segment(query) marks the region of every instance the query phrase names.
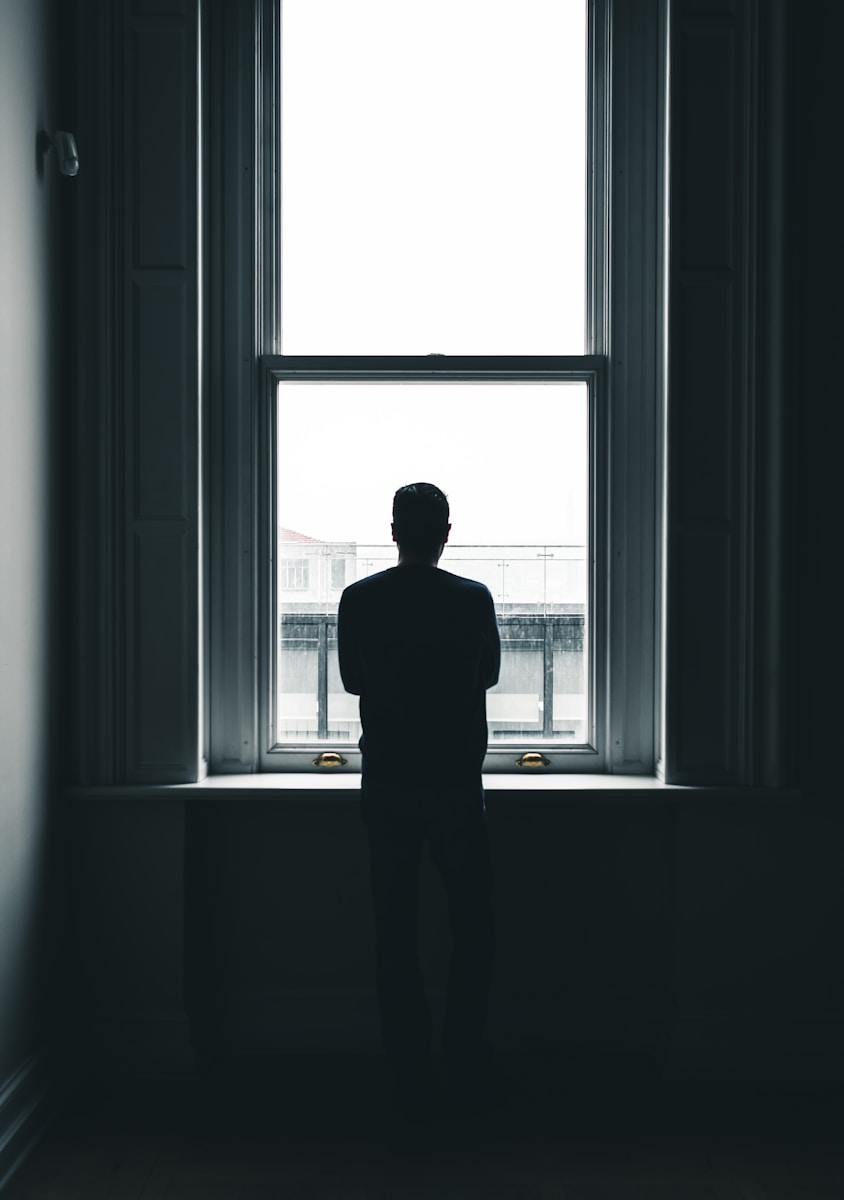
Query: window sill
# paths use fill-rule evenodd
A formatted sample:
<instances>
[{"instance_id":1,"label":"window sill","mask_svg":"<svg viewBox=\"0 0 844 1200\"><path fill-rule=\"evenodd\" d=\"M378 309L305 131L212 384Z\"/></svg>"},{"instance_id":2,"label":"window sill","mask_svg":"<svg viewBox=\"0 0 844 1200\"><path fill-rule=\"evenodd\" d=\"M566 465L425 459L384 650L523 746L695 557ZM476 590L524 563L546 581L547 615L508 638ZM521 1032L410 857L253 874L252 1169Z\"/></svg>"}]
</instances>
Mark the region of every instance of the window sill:
<instances>
[{"instance_id":1,"label":"window sill","mask_svg":"<svg viewBox=\"0 0 844 1200\"><path fill-rule=\"evenodd\" d=\"M482 778L487 797L523 801L530 798L570 800L643 796L653 800L707 799L753 801L792 801L800 799L803 794L800 789L749 788L709 785L694 786L665 784L653 776L636 775L556 774L540 776L487 775ZM350 774L326 774L302 773L224 774L211 775L194 784L146 784L65 789L65 794L71 798L95 795L131 796L222 795L244 795L252 793L277 793L288 799L334 798L346 793L356 794L359 790L360 775Z\"/></svg>"}]
</instances>

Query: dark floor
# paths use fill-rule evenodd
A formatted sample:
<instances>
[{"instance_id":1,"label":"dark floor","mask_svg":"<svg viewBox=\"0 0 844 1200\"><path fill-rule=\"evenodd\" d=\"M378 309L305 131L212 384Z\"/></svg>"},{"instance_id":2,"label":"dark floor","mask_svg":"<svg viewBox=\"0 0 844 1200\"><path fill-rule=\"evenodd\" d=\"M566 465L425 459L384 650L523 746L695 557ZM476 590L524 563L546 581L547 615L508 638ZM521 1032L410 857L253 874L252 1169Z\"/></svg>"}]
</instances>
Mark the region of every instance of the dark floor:
<instances>
[{"instance_id":1,"label":"dark floor","mask_svg":"<svg viewBox=\"0 0 844 1200\"><path fill-rule=\"evenodd\" d=\"M346 1200L712 1200L844 1200L844 1105L840 1088L774 1083L706 1085L637 1082L635 1074L568 1072L561 1062L504 1063L515 1085L510 1099L484 1113L450 1111L432 1123L408 1124L391 1108L382 1059L315 1059L302 1056L197 1081L130 1081L94 1084L67 1108L3 1193L3 1200Z\"/></svg>"}]
</instances>

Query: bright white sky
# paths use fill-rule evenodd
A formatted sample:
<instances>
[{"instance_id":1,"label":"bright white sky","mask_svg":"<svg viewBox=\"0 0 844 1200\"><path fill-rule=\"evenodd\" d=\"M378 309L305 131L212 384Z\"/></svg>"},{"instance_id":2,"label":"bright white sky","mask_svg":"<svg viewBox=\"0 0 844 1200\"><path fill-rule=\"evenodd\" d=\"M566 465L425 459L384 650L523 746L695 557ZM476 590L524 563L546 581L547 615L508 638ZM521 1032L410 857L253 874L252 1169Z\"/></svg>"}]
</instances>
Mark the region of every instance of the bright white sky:
<instances>
[{"instance_id":1,"label":"bright white sky","mask_svg":"<svg viewBox=\"0 0 844 1200\"><path fill-rule=\"evenodd\" d=\"M391 499L399 486L421 480L441 486L449 498L452 516L452 541L457 544L585 544L587 524L588 405L586 384L320 384L282 383L279 388L278 525L327 541L390 542Z\"/></svg>"},{"instance_id":2,"label":"bright white sky","mask_svg":"<svg viewBox=\"0 0 844 1200\"><path fill-rule=\"evenodd\" d=\"M586 168L586 0L282 0L282 349L285 354L580 354L584 353Z\"/></svg>"},{"instance_id":3,"label":"bright white sky","mask_svg":"<svg viewBox=\"0 0 844 1200\"><path fill-rule=\"evenodd\" d=\"M282 0L282 350L288 354L583 354L585 320L586 0ZM283 385L279 424L279 524L321 539L387 543L392 494L402 484L426 479L450 496L455 544L585 544L587 523L587 406L585 385Z\"/></svg>"}]
</instances>

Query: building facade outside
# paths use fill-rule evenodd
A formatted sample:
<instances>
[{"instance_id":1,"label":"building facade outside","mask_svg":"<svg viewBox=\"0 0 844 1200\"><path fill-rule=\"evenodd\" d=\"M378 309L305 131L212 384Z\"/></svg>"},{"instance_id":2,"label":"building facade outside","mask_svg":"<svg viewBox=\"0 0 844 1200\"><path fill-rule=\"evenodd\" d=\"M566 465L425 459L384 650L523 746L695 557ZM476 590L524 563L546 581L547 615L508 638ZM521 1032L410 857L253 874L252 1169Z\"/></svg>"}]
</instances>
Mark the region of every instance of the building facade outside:
<instances>
[{"instance_id":1,"label":"building facade outside","mask_svg":"<svg viewBox=\"0 0 844 1200\"><path fill-rule=\"evenodd\" d=\"M587 592L587 560L584 546L542 545L447 546L440 567L487 584L493 596L503 645L500 682L488 693L487 708L491 741L550 741L573 746L585 742L587 707L585 656ZM336 617L340 595L348 584L396 564L396 546L324 541L289 529L278 528L277 587L279 612L277 736L280 743L331 741L354 744L360 735L358 698L344 691L337 662Z\"/></svg>"}]
</instances>

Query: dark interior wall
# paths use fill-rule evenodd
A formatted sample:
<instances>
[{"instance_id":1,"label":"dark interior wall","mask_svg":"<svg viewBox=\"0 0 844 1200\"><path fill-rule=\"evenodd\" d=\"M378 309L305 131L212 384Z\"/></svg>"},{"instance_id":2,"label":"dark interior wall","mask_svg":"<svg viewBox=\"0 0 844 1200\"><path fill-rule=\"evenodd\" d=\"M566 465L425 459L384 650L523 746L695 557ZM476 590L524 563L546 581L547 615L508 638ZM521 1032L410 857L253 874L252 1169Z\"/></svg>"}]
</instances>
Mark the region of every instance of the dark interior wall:
<instances>
[{"instance_id":1,"label":"dark interior wall","mask_svg":"<svg viewBox=\"0 0 844 1200\"><path fill-rule=\"evenodd\" d=\"M841 326L841 241L828 135L837 111L838 46L844 45L841 6L820 0L811 4L785 3L785 70L762 88L767 104L782 88L786 107L777 142L767 148L787 250L782 263L784 353L766 362L769 384L780 391L784 411L777 482L788 516L784 541L786 637L767 657L767 688L788 690L788 776L799 791L763 794L722 791L625 792L537 797L490 795L499 939L493 1021L501 1042L524 1050L595 1048L648 1053L666 1070L691 1073L821 1076L844 1075L844 886L840 864L844 817L834 755L840 718L841 623L837 616L838 474L841 387L832 354ZM229 1049L352 1049L372 1046L375 1031L365 845L352 793L304 797L253 791L231 797L137 790L72 796L75 925L80 953L79 995L108 1061L122 1070L187 1063L187 1011L207 1034ZM423 878L422 956L434 993L443 986L446 953L444 900L428 867ZM698 4L700 19L737 8L726 2Z\"/></svg>"},{"instance_id":2,"label":"dark interior wall","mask_svg":"<svg viewBox=\"0 0 844 1200\"><path fill-rule=\"evenodd\" d=\"M54 771L60 682L57 669L57 624L60 617L58 503L58 422L64 354L60 222L74 181L58 175L54 154L45 157L38 133L64 127L65 112L60 108L56 28L59 6L47 0L6 0L0 10L0 243L0 504L2 531L0 603L0 752L4 766L0 786L0 1084L44 1045L48 898L59 886L49 861L53 819Z\"/></svg>"},{"instance_id":3,"label":"dark interior wall","mask_svg":"<svg viewBox=\"0 0 844 1200\"><path fill-rule=\"evenodd\" d=\"M825 954L826 932L842 914L835 860L844 820L802 810L795 800L751 803L675 792L655 799L583 792L548 799L490 791L487 803L494 862L497 951L491 1025L498 1045L519 1052L644 1054L665 1070L722 1072L785 1071L831 1072L844 1066L842 1028L827 1025L841 1015L844 980L841 961ZM200 989L193 1006L199 1016L218 1017L217 1039L239 1050L377 1047L366 847L355 802L312 799L287 804L271 799L198 800L188 822L189 841L206 874L190 880L195 912L189 909L188 936L205 931L207 959L189 964ZM431 863L423 859L420 946L424 974L437 1004L441 1002L447 976L448 922L442 891ZM809 1028L813 1016L823 1019L831 1036L825 1061Z\"/></svg>"},{"instance_id":4,"label":"dark interior wall","mask_svg":"<svg viewBox=\"0 0 844 1200\"><path fill-rule=\"evenodd\" d=\"M786 498L796 535L789 596L795 634L789 651L794 657L795 698L793 732L798 747L802 776L835 803L844 800L836 751L841 739L844 626L840 620L841 574L841 460L844 443L844 414L842 378L836 355L844 325L844 232L834 179L830 127L841 119L841 96L835 80L840 74L844 27L844 9L832 0L818 0L799 7L792 24L795 93L790 112L791 154L787 170L789 187L785 199L793 231L787 285L794 300L785 337L795 352L789 363L789 384L793 395L786 453L790 469Z\"/></svg>"},{"instance_id":5,"label":"dark interior wall","mask_svg":"<svg viewBox=\"0 0 844 1200\"><path fill-rule=\"evenodd\" d=\"M498 943L490 1028L500 1048L519 1053L634 1056L661 1072L690 1076L840 1078L844 1070L844 965L839 950L844 904L838 864L844 821L841 808L802 796L678 791L654 794L574 791L548 796L491 791L488 797ZM354 793L185 793L114 795L76 802L75 917L83 948L79 998L105 1062L122 1071L189 1069L188 1015L200 1049L223 1054L378 1050L367 851ZM436 871L423 857L419 950L435 1013L441 1004L448 959L447 911Z\"/></svg>"}]
</instances>

